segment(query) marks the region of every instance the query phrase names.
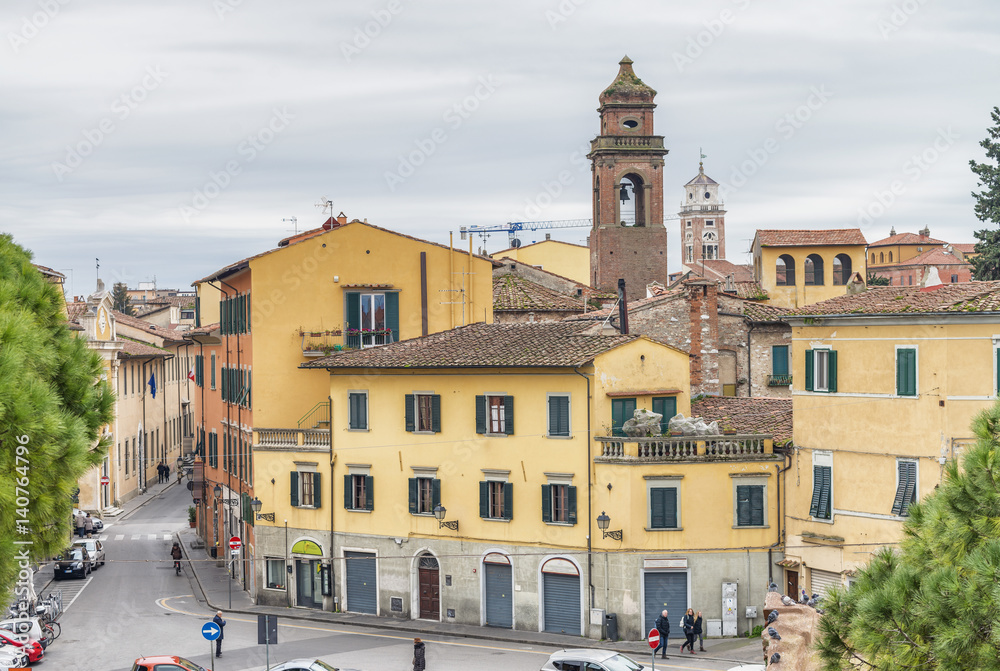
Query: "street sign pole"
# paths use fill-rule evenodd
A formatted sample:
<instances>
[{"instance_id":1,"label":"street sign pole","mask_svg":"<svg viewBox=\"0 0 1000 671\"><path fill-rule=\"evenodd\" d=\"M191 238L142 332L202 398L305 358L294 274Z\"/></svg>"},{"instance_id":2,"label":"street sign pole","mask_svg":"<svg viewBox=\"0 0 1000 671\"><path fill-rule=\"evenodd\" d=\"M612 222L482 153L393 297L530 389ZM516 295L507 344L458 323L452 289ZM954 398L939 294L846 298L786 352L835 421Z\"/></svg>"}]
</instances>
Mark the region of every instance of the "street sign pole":
<instances>
[{"instance_id":1,"label":"street sign pole","mask_svg":"<svg viewBox=\"0 0 1000 671\"><path fill-rule=\"evenodd\" d=\"M236 557L242 545L242 542L239 536L234 536L229 539L228 545L230 549L231 561L229 587L229 608L232 609L232 583L235 576L235 569Z\"/></svg>"},{"instance_id":2,"label":"street sign pole","mask_svg":"<svg viewBox=\"0 0 1000 671\"><path fill-rule=\"evenodd\" d=\"M660 635L658 630L654 628L650 630L647 636L647 640L649 645L652 650L651 655L651 667L652 671L655 671L655 653L658 646L659 648L660 639Z\"/></svg>"}]
</instances>

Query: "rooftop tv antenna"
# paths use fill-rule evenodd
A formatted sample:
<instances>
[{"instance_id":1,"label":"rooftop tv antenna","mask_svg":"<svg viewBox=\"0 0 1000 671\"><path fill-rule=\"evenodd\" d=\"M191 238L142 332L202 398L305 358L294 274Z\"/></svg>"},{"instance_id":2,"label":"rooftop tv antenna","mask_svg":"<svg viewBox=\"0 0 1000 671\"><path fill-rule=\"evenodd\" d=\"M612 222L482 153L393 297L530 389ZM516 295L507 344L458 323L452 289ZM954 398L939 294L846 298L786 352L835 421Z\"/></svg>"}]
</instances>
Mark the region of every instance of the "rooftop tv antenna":
<instances>
[{"instance_id":1,"label":"rooftop tv antenna","mask_svg":"<svg viewBox=\"0 0 1000 671\"><path fill-rule=\"evenodd\" d=\"M328 209L330 217L333 217L333 201L329 199L325 196L322 196L320 202L314 205L321 208L325 214Z\"/></svg>"},{"instance_id":2,"label":"rooftop tv antenna","mask_svg":"<svg viewBox=\"0 0 1000 671\"><path fill-rule=\"evenodd\" d=\"M282 221L285 222L291 222L293 225L293 229L291 232L296 235L298 234L297 223L297 217L293 216L289 218L283 218Z\"/></svg>"}]
</instances>

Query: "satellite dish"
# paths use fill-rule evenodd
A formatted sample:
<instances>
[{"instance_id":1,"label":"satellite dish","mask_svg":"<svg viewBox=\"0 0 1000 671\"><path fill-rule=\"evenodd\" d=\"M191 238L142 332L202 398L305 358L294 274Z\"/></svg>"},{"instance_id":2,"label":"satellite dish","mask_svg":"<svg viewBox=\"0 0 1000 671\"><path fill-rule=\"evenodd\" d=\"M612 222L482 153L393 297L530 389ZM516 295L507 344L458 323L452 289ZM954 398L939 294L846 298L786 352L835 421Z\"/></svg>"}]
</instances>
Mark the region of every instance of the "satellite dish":
<instances>
[{"instance_id":1,"label":"satellite dish","mask_svg":"<svg viewBox=\"0 0 1000 671\"><path fill-rule=\"evenodd\" d=\"M522 244L520 239L514 237L511 241L511 247L515 249L519 248Z\"/></svg>"}]
</instances>

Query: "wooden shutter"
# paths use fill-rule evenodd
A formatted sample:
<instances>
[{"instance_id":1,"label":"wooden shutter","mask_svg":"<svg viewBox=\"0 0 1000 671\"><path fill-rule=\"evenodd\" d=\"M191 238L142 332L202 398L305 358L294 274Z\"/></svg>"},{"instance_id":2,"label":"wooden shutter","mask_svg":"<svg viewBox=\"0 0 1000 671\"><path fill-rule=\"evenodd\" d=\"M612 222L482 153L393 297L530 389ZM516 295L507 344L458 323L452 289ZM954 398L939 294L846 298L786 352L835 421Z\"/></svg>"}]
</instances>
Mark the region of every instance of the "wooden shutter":
<instances>
[{"instance_id":1,"label":"wooden shutter","mask_svg":"<svg viewBox=\"0 0 1000 671\"><path fill-rule=\"evenodd\" d=\"M201 321L200 296L195 298L195 327L202 327Z\"/></svg>"},{"instance_id":2,"label":"wooden shutter","mask_svg":"<svg viewBox=\"0 0 1000 671\"><path fill-rule=\"evenodd\" d=\"M373 502L373 476L364 476L365 486L365 510L371 511L374 509Z\"/></svg>"},{"instance_id":3,"label":"wooden shutter","mask_svg":"<svg viewBox=\"0 0 1000 671\"><path fill-rule=\"evenodd\" d=\"M914 501L916 482L916 464L913 462L897 461L898 479L897 489L892 508L892 514L902 516L907 515L909 505Z\"/></svg>"},{"instance_id":4,"label":"wooden shutter","mask_svg":"<svg viewBox=\"0 0 1000 671\"><path fill-rule=\"evenodd\" d=\"M409 509L410 514L417 514L417 509L418 484L416 478L408 478L408 485Z\"/></svg>"},{"instance_id":5,"label":"wooden shutter","mask_svg":"<svg viewBox=\"0 0 1000 671\"><path fill-rule=\"evenodd\" d=\"M489 519L489 482L483 481L479 482L480 500L480 518Z\"/></svg>"},{"instance_id":6,"label":"wooden shutter","mask_svg":"<svg viewBox=\"0 0 1000 671\"><path fill-rule=\"evenodd\" d=\"M541 485L542 495L542 520L547 523L552 521L551 510L552 485Z\"/></svg>"},{"instance_id":7,"label":"wooden shutter","mask_svg":"<svg viewBox=\"0 0 1000 671\"><path fill-rule=\"evenodd\" d=\"M776 345L772 347L772 375L777 376L787 376L789 372L788 369L788 345Z\"/></svg>"},{"instance_id":8,"label":"wooden shutter","mask_svg":"<svg viewBox=\"0 0 1000 671\"><path fill-rule=\"evenodd\" d=\"M433 395L431 399L432 405L432 431L436 433L441 432L441 399L440 395Z\"/></svg>"},{"instance_id":9,"label":"wooden shutter","mask_svg":"<svg viewBox=\"0 0 1000 671\"><path fill-rule=\"evenodd\" d=\"M824 519L830 519L831 467L827 466L814 466L814 487L810 510L810 515L817 518Z\"/></svg>"},{"instance_id":10,"label":"wooden shutter","mask_svg":"<svg viewBox=\"0 0 1000 671\"><path fill-rule=\"evenodd\" d=\"M392 342L399 342L399 295L395 292L389 292L385 294L385 318L386 328L392 331Z\"/></svg>"},{"instance_id":11,"label":"wooden shutter","mask_svg":"<svg viewBox=\"0 0 1000 671\"><path fill-rule=\"evenodd\" d=\"M475 399L476 404L475 409L476 433L481 434L485 434L487 429L487 416L486 399L485 395L477 395Z\"/></svg>"},{"instance_id":12,"label":"wooden shutter","mask_svg":"<svg viewBox=\"0 0 1000 671\"><path fill-rule=\"evenodd\" d=\"M413 394L406 394L404 397L404 402L405 430L408 432L415 432L415 427L414 404L415 399Z\"/></svg>"},{"instance_id":13,"label":"wooden shutter","mask_svg":"<svg viewBox=\"0 0 1000 671\"><path fill-rule=\"evenodd\" d=\"M830 350L828 358L828 390L831 394L837 392L837 352L834 350Z\"/></svg>"},{"instance_id":14,"label":"wooden shutter","mask_svg":"<svg viewBox=\"0 0 1000 671\"><path fill-rule=\"evenodd\" d=\"M321 473L315 472L313 475L313 485L314 507L319 509L322 505L322 500Z\"/></svg>"},{"instance_id":15,"label":"wooden shutter","mask_svg":"<svg viewBox=\"0 0 1000 671\"><path fill-rule=\"evenodd\" d=\"M764 526L764 486L760 485L754 485L750 487L750 524L756 526Z\"/></svg>"},{"instance_id":16,"label":"wooden shutter","mask_svg":"<svg viewBox=\"0 0 1000 671\"><path fill-rule=\"evenodd\" d=\"M293 507L299 507L298 477L298 473L295 471L290 471L290 505Z\"/></svg>"},{"instance_id":17,"label":"wooden shutter","mask_svg":"<svg viewBox=\"0 0 1000 671\"><path fill-rule=\"evenodd\" d=\"M569 524L577 524L577 488L574 486L568 486L568 501L567 520Z\"/></svg>"},{"instance_id":18,"label":"wooden shutter","mask_svg":"<svg viewBox=\"0 0 1000 671\"><path fill-rule=\"evenodd\" d=\"M814 391L814 350L806 350L805 355L805 391Z\"/></svg>"},{"instance_id":19,"label":"wooden shutter","mask_svg":"<svg viewBox=\"0 0 1000 671\"><path fill-rule=\"evenodd\" d=\"M432 510L440 505L441 497L441 480L436 478L432 480Z\"/></svg>"},{"instance_id":20,"label":"wooden shutter","mask_svg":"<svg viewBox=\"0 0 1000 671\"><path fill-rule=\"evenodd\" d=\"M676 414L676 397L656 397L652 399L652 412L662 415L660 426L661 434L667 435L669 431L669 422Z\"/></svg>"},{"instance_id":21,"label":"wooden shutter","mask_svg":"<svg viewBox=\"0 0 1000 671\"><path fill-rule=\"evenodd\" d=\"M360 329L360 292L347 292L345 296L346 304L346 320L348 329Z\"/></svg>"},{"instance_id":22,"label":"wooden shutter","mask_svg":"<svg viewBox=\"0 0 1000 671\"><path fill-rule=\"evenodd\" d=\"M503 518L507 520L512 520L513 502L513 484L509 482L505 482L503 485Z\"/></svg>"},{"instance_id":23,"label":"wooden shutter","mask_svg":"<svg viewBox=\"0 0 1000 671\"><path fill-rule=\"evenodd\" d=\"M347 473L344 477L344 505L345 509L350 510L354 508L353 503L353 476Z\"/></svg>"},{"instance_id":24,"label":"wooden shutter","mask_svg":"<svg viewBox=\"0 0 1000 671\"><path fill-rule=\"evenodd\" d=\"M750 491L751 487L746 485L739 485L737 488L737 526L751 526L751 516Z\"/></svg>"},{"instance_id":25,"label":"wooden shutter","mask_svg":"<svg viewBox=\"0 0 1000 671\"><path fill-rule=\"evenodd\" d=\"M650 524L651 528L677 528L676 488L670 487L654 488L650 489Z\"/></svg>"},{"instance_id":26,"label":"wooden shutter","mask_svg":"<svg viewBox=\"0 0 1000 671\"><path fill-rule=\"evenodd\" d=\"M251 297L249 293L244 296L245 303L246 319L246 325L245 332L249 333L251 330Z\"/></svg>"},{"instance_id":27,"label":"wooden shutter","mask_svg":"<svg viewBox=\"0 0 1000 671\"><path fill-rule=\"evenodd\" d=\"M570 432L569 423L569 398L565 396L550 396L548 405L549 419L549 436L569 436Z\"/></svg>"},{"instance_id":28,"label":"wooden shutter","mask_svg":"<svg viewBox=\"0 0 1000 671\"><path fill-rule=\"evenodd\" d=\"M510 396L505 396L504 399L505 416L504 423L504 431L506 435L514 435L514 397Z\"/></svg>"},{"instance_id":29,"label":"wooden shutter","mask_svg":"<svg viewBox=\"0 0 1000 671\"><path fill-rule=\"evenodd\" d=\"M916 395L916 349L902 348L896 350L897 358L896 364L897 370L897 395L904 396L912 396Z\"/></svg>"}]
</instances>

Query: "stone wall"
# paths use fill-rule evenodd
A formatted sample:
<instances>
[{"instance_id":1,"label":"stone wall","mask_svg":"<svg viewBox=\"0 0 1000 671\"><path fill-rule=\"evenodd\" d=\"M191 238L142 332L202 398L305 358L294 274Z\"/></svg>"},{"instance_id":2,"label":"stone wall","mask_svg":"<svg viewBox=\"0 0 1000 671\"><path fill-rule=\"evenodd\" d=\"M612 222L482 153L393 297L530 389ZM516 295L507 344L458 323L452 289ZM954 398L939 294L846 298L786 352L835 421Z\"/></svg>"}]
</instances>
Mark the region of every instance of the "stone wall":
<instances>
[{"instance_id":1,"label":"stone wall","mask_svg":"<svg viewBox=\"0 0 1000 671\"><path fill-rule=\"evenodd\" d=\"M768 380L772 372L772 345L788 345L792 352L791 329L788 324L754 324L751 336L750 363L749 369L750 373L751 395L757 397L765 396L781 398L791 398L791 386L768 386Z\"/></svg>"}]
</instances>

